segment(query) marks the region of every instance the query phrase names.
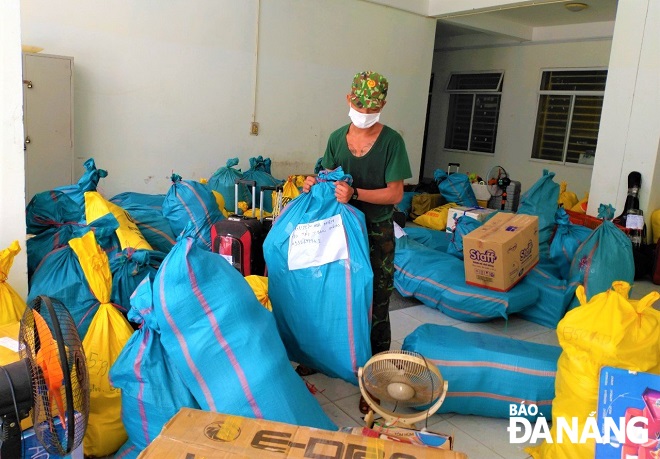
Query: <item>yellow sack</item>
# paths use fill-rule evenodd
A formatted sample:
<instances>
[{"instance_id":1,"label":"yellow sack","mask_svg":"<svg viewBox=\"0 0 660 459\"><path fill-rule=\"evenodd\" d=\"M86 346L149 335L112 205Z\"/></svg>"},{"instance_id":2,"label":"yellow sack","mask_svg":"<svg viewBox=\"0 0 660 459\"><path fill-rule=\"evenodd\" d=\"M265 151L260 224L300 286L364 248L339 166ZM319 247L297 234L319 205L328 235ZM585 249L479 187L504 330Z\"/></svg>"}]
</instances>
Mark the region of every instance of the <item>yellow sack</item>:
<instances>
[{"instance_id":1,"label":"yellow sack","mask_svg":"<svg viewBox=\"0 0 660 459\"><path fill-rule=\"evenodd\" d=\"M535 458L554 459L593 458L595 454L595 440L591 439L585 443L570 443L563 434L563 443L557 443L557 418L563 417L570 427L573 416L578 420L578 439L582 435L587 419L597 410L599 377L601 366L612 366L635 371L655 373L660 373L660 311L653 309L653 303L660 298L660 293L652 292L640 300L628 300L630 285L622 281L615 281L612 289L594 296L587 302L584 287L578 285L576 293L581 305L567 313L557 326L558 339L563 351L559 358L555 386L555 396L552 406L552 427L549 432L554 442L544 442L538 446L525 449Z\"/></svg>"},{"instance_id":2,"label":"yellow sack","mask_svg":"<svg viewBox=\"0 0 660 459\"><path fill-rule=\"evenodd\" d=\"M116 231L122 250L128 248L154 250L142 234L137 225L133 220L129 213L119 206L111 202L106 200L97 192L85 192L85 214L87 222L91 222L111 212L119 223L119 227Z\"/></svg>"},{"instance_id":3,"label":"yellow sack","mask_svg":"<svg viewBox=\"0 0 660 459\"><path fill-rule=\"evenodd\" d=\"M225 208L225 202L224 198L222 194L215 190L212 190L214 197L220 211L221 211L225 218L226 218L230 215L229 214Z\"/></svg>"},{"instance_id":4,"label":"yellow sack","mask_svg":"<svg viewBox=\"0 0 660 459\"><path fill-rule=\"evenodd\" d=\"M261 209L249 209L245 211L244 211L243 215L247 217L250 217L261 218ZM264 218L267 218L272 216L272 214L271 213L264 210L263 212Z\"/></svg>"},{"instance_id":5,"label":"yellow sack","mask_svg":"<svg viewBox=\"0 0 660 459\"><path fill-rule=\"evenodd\" d=\"M655 209L651 215L652 231L652 242L657 243L660 236L660 209Z\"/></svg>"},{"instance_id":6,"label":"yellow sack","mask_svg":"<svg viewBox=\"0 0 660 459\"><path fill-rule=\"evenodd\" d=\"M411 206L410 215L412 219L414 219L437 207L443 203L444 199L440 193L420 193L414 195L411 202Z\"/></svg>"},{"instance_id":7,"label":"yellow sack","mask_svg":"<svg viewBox=\"0 0 660 459\"><path fill-rule=\"evenodd\" d=\"M586 214L588 204L589 192L585 193L585 197L572 207L569 209L572 211L583 214Z\"/></svg>"},{"instance_id":8,"label":"yellow sack","mask_svg":"<svg viewBox=\"0 0 660 459\"><path fill-rule=\"evenodd\" d=\"M90 410L87 428L83 442L83 451L86 456L105 456L114 453L128 438L121 419L121 391L111 386L108 372L134 331L125 318L110 302L112 279L107 255L96 242L93 232L88 232L83 237L70 240L69 244L77 256L89 286L100 305L91 322L83 342L89 375L90 393Z\"/></svg>"},{"instance_id":9,"label":"yellow sack","mask_svg":"<svg viewBox=\"0 0 660 459\"><path fill-rule=\"evenodd\" d=\"M14 323L20 321L26 308L26 302L7 282L8 275L13 263L15 255L19 253L21 249L18 241L13 241L9 247L0 252L0 325Z\"/></svg>"},{"instance_id":10,"label":"yellow sack","mask_svg":"<svg viewBox=\"0 0 660 459\"><path fill-rule=\"evenodd\" d=\"M272 305L270 300L268 296L268 278L266 277L254 275L245 276L245 279L250 286L254 292L256 297L261 304L270 311L272 311Z\"/></svg>"},{"instance_id":11,"label":"yellow sack","mask_svg":"<svg viewBox=\"0 0 660 459\"><path fill-rule=\"evenodd\" d=\"M438 230L445 230L447 224L448 212L448 208L456 207L456 203L448 203L430 210L413 220L413 222L421 226Z\"/></svg>"},{"instance_id":12,"label":"yellow sack","mask_svg":"<svg viewBox=\"0 0 660 459\"><path fill-rule=\"evenodd\" d=\"M579 200L577 196L574 192L567 191L567 182L563 181L560 184L560 191L558 200L558 204L563 205L564 209L571 210L577 203L578 205Z\"/></svg>"},{"instance_id":13,"label":"yellow sack","mask_svg":"<svg viewBox=\"0 0 660 459\"><path fill-rule=\"evenodd\" d=\"M299 196L300 192L299 187L303 187L298 185L298 178L303 177L303 184L304 182L304 176L294 176L290 176L283 185L282 198L282 208L292 200ZM277 197L277 193L273 191L273 202L276 202Z\"/></svg>"}]
</instances>

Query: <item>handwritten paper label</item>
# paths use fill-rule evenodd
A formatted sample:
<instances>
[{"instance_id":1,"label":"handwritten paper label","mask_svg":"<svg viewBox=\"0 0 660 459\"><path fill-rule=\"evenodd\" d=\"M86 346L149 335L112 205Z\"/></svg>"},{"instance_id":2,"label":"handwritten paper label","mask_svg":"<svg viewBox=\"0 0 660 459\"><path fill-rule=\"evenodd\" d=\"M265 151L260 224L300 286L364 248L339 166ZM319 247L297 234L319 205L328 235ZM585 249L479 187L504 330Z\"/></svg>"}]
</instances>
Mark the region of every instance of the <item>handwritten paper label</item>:
<instances>
[{"instance_id":1,"label":"handwritten paper label","mask_svg":"<svg viewBox=\"0 0 660 459\"><path fill-rule=\"evenodd\" d=\"M299 224L290 235L288 253L288 264L289 270L293 270L319 266L339 260L348 258L347 242L343 222L340 215L336 215L330 218L304 224Z\"/></svg>"},{"instance_id":2,"label":"handwritten paper label","mask_svg":"<svg viewBox=\"0 0 660 459\"><path fill-rule=\"evenodd\" d=\"M395 222L394 223L394 234L396 239L398 239L404 236L407 236L407 234L404 229Z\"/></svg>"}]
</instances>

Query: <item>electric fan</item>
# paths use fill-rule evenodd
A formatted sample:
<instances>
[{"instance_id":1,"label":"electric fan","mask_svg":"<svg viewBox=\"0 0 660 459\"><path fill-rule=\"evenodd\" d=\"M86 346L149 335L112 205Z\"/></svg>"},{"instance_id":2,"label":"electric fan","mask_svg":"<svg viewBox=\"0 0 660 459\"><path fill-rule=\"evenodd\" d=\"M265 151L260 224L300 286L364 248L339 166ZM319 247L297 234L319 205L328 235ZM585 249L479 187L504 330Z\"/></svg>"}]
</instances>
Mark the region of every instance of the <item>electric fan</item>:
<instances>
[{"instance_id":1,"label":"electric fan","mask_svg":"<svg viewBox=\"0 0 660 459\"><path fill-rule=\"evenodd\" d=\"M89 411L89 381L83 347L74 322L69 312L61 302L46 296L38 296L28 305L21 319L18 340L20 360L0 368L0 399L0 417L2 421L2 443L0 450L0 457L17 458L22 456L21 445L22 435L20 421L31 415L35 437L48 453L61 456L67 455L81 444L86 430Z\"/></svg>"},{"instance_id":2,"label":"electric fan","mask_svg":"<svg viewBox=\"0 0 660 459\"><path fill-rule=\"evenodd\" d=\"M493 197L501 197L501 210L505 210L507 195L507 188L511 183L509 176L505 169L501 166L495 166L489 170L487 177L487 182L488 190Z\"/></svg>"},{"instance_id":3,"label":"electric fan","mask_svg":"<svg viewBox=\"0 0 660 459\"><path fill-rule=\"evenodd\" d=\"M415 424L432 416L440 407L444 401L447 392L448 384L443 378L438 368L416 352L398 350L378 353L366 362L365 366L359 368L358 373L359 386L363 397L371 409L365 418L365 422L370 429L373 424L374 412L380 415L388 426L396 426L415 429ZM397 408L430 406L425 411L409 413L395 412ZM393 410L383 407L383 401L395 405Z\"/></svg>"}]
</instances>

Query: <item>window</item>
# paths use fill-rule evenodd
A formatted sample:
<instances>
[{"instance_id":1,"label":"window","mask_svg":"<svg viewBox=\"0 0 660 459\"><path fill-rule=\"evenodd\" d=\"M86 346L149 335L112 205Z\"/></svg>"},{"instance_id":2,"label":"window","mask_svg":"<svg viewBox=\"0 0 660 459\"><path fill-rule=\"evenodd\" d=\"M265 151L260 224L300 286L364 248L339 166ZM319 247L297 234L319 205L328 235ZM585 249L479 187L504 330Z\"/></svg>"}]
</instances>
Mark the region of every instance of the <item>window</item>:
<instances>
[{"instance_id":1,"label":"window","mask_svg":"<svg viewBox=\"0 0 660 459\"><path fill-rule=\"evenodd\" d=\"M446 89L450 94L448 119L445 140L445 148L447 149L471 152L494 153L500 105L503 72L489 73L452 74Z\"/></svg>"},{"instance_id":2,"label":"window","mask_svg":"<svg viewBox=\"0 0 660 459\"><path fill-rule=\"evenodd\" d=\"M550 70L542 72L538 110L532 154L532 158L567 163L593 164L595 154L605 86L608 70Z\"/></svg>"}]
</instances>

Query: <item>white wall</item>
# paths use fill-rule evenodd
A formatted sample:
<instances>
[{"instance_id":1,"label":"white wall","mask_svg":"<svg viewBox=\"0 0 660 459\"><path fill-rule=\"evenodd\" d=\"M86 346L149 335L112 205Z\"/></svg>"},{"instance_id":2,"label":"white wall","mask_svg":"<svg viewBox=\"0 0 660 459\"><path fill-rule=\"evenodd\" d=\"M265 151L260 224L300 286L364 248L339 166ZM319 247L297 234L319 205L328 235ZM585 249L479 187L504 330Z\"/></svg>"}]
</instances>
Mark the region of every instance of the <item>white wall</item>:
<instances>
[{"instance_id":1,"label":"white wall","mask_svg":"<svg viewBox=\"0 0 660 459\"><path fill-rule=\"evenodd\" d=\"M0 251L8 248L12 242L18 240L22 251L15 257L7 281L24 299L27 294L27 270L25 213L24 206L25 202L24 189L25 184L23 143L21 57L20 13L19 0L3 0L0 4L0 169L0 213L2 220L0 227Z\"/></svg>"},{"instance_id":2,"label":"white wall","mask_svg":"<svg viewBox=\"0 0 660 459\"><path fill-rule=\"evenodd\" d=\"M467 49L435 52L433 70L435 76L424 175L431 178L436 168L446 169L448 162L460 162L462 172L475 172L484 177L495 164L503 166L513 180L521 181L523 192L541 177L544 168L556 173L555 182L566 181L570 190L576 192L581 199L589 190L592 170L590 166L578 165L558 165L554 163L530 159L534 134L540 79L542 69L555 68L575 68L598 67L607 68L611 44L610 40L567 42ZM444 149L445 134L449 96L444 90L451 72L462 71L482 71L487 70L504 70L503 86L495 155L451 152Z\"/></svg>"},{"instance_id":3,"label":"white wall","mask_svg":"<svg viewBox=\"0 0 660 459\"><path fill-rule=\"evenodd\" d=\"M390 81L389 103L381 119L402 133L408 147L413 170L419 170L435 25L434 20L379 5L351 0L212 0L153 2L116 1L118 2L22 0L22 24L23 42L44 48L44 53L69 55L75 57L75 148L77 177L86 158L95 157L97 167L108 170L109 176L101 181L100 191L108 197L123 191L166 193L173 170L188 180L208 177L230 157L241 157L239 168L248 169L251 156L271 157L273 175L281 179L292 173L311 173L331 131L348 121L345 97L354 73L370 69L383 73ZM260 125L259 136L248 135L253 114ZM257 27L258 4L262 13Z\"/></svg>"}]
</instances>

